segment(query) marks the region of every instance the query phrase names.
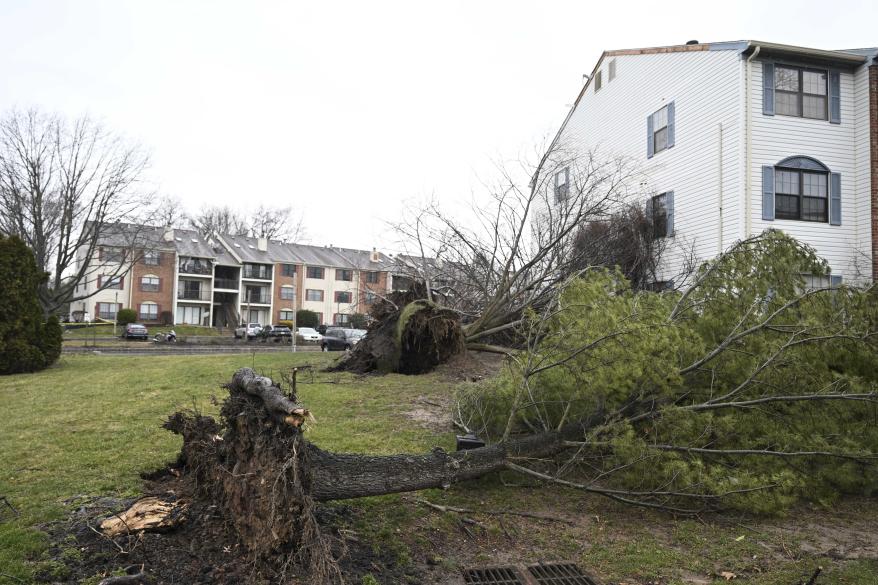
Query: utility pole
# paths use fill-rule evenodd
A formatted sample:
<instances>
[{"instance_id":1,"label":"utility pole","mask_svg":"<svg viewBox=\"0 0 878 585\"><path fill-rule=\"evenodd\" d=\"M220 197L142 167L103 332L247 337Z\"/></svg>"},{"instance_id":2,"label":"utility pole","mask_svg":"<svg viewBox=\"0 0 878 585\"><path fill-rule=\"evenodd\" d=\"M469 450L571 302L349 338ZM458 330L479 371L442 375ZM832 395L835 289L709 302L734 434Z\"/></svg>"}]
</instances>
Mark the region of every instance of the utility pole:
<instances>
[{"instance_id":1,"label":"utility pole","mask_svg":"<svg viewBox=\"0 0 878 585\"><path fill-rule=\"evenodd\" d=\"M117 331L118 311L119 311L118 306L118 290L115 294L115 310L116 308L114 315L114 337L118 336L117 335Z\"/></svg>"}]
</instances>

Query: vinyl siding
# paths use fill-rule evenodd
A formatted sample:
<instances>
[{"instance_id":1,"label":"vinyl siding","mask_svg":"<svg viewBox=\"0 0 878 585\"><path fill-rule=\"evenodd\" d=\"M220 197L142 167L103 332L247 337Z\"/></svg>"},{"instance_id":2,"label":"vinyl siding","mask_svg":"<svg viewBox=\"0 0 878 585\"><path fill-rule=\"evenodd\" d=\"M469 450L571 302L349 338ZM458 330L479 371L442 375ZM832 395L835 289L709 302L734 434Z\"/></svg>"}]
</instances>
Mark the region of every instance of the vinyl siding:
<instances>
[{"instance_id":1,"label":"vinyl siding","mask_svg":"<svg viewBox=\"0 0 878 585\"><path fill-rule=\"evenodd\" d=\"M871 207L870 195L871 185L869 86L869 66L859 67L854 75L854 142L856 173L854 186L856 199L856 239L858 243L859 261L854 268L867 280L871 274L872 249L870 243L872 238Z\"/></svg>"},{"instance_id":2,"label":"vinyl siding","mask_svg":"<svg viewBox=\"0 0 878 585\"><path fill-rule=\"evenodd\" d=\"M749 100L752 118L752 163L748 173L751 186L751 233L756 234L767 228L777 228L814 247L819 255L828 261L834 274L840 274L847 280L853 280L858 273L857 265L862 263L864 252L868 253L868 239L864 238L862 227L867 218L868 189L862 189L862 178L868 169L858 168L857 141L859 130L854 131L860 117L855 106L854 73L842 72L840 78L841 124L832 124L827 120L815 120L781 115L765 116L762 112L762 63L755 61L751 63L752 87ZM836 226L825 223L783 220L762 221L762 165L773 165L785 158L796 155L807 156L819 160L833 172L841 173L842 189L842 225Z\"/></svg>"},{"instance_id":3,"label":"vinyl siding","mask_svg":"<svg viewBox=\"0 0 878 585\"><path fill-rule=\"evenodd\" d=\"M642 172L630 180L627 185L630 199L644 203L650 195L670 191L675 192L675 221L676 233L666 254L662 278L672 278L681 271L687 251L692 250L699 259L708 259L739 237L742 199L740 195L742 172L740 162L742 119L742 67L739 54L734 51L704 51L698 52L616 56L616 77L609 82L605 72L603 87L596 93L591 85L587 88L559 138L560 147L581 153L594 152L599 158L622 157L629 161L632 168ZM672 101L675 105L675 145L647 159L647 117ZM720 184L724 195L722 235L720 231ZM722 127L722 182L720 178L720 123Z\"/></svg>"}]
</instances>

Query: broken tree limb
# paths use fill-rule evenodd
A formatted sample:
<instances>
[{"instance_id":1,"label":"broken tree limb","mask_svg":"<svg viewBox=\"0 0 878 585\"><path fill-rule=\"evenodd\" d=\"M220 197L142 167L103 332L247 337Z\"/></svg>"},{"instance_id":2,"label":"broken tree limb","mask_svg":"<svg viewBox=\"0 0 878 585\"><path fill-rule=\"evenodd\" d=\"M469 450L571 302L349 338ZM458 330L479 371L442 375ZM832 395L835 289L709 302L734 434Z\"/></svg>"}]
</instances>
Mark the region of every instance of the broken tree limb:
<instances>
[{"instance_id":1,"label":"broken tree limb","mask_svg":"<svg viewBox=\"0 0 878 585\"><path fill-rule=\"evenodd\" d=\"M545 514L507 510L479 510L441 505L421 499L415 499L414 502L423 505L440 512L464 514L481 514L493 516L514 516L563 523L570 525L576 525L574 521L567 519Z\"/></svg>"},{"instance_id":2,"label":"broken tree limb","mask_svg":"<svg viewBox=\"0 0 878 585\"><path fill-rule=\"evenodd\" d=\"M289 399L270 378L258 375L250 368L243 368L236 371L231 382L236 388L261 399L267 411L278 420L295 427L299 427L310 415L308 410Z\"/></svg>"},{"instance_id":3,"label":"broken tree limb","mask_svg":"<svg viewBox=\"0 0 878 585\"><path fill-rule=\"evenodd\" d=\"M100 581L97 585L139 585L147 582L147 575L142 571L132 575L128 575L108 577Z\"/></svg>"},{"instance_id":4,"label":"broken tree limb","mask_svg":"<svg viewBox=\"0 0 878 585\"><path fill-rule=\"evenodd\" d=\"M125 511L119 514L115 514L101 522L100 527L103 534L109 537L146 531L159 532L171 530L183 522L188 505L179 501L169 502L156 497L145 497L136 501Z\"/></svg>"}]
</instances>

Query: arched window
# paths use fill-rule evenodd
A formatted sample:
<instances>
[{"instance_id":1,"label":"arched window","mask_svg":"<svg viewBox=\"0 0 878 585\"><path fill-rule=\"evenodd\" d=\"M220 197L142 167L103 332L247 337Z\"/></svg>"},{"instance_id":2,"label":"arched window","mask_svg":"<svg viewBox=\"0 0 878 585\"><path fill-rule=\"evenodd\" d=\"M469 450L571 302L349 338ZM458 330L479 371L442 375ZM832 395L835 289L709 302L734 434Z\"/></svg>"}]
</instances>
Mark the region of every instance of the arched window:
<instances>
[{"instance_id":1,"label":"arched window","mask_svg":"<svg viewBox=\"0 0 878 585\"><path fill-rule=\"evenodd\" d=\"M144 321L153 321L158 320L159 314L159 308L158 303L147 301L140 304L139 309L139 320Z\"/></svg>"},{"instance_id":2,"label":"arched window","mask_svg":"<svg viewBox=\"0 0 878 585\"><path fill-rule=\"evenodd\" d=\"M160 280L158 276L150 274L141 277L141 291L148 292L158 292L160 289Z\"/></svg>"},{"instance_id":3,"label":"arched window","mask_svg":"<svg viewBox=\"0 0 878 585\"><path fill-rule=\"evenodd\" d=\"M827 166L814 158L803 156L795 156L784 159L772 167L763 167L763 219L793 220L830 223L837 226L841 223L840 173L831 173Z\"/></svg>"}]
</instances>

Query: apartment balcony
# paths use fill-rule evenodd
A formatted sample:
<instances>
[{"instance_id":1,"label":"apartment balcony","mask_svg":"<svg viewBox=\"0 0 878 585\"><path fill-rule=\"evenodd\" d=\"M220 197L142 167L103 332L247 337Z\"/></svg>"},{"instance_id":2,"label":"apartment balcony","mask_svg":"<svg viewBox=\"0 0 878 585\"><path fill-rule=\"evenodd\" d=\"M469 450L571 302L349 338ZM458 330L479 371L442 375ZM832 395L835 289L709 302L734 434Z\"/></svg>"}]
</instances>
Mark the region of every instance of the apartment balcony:
<instances>
[{"instance_id":1,"label":"apartment balcony","mask_svg":"<svg viewBox=\"0 0 878 585\"><path fill-rule=\"evenodd\" d=\"M245 265L243 268L242 277L246 279L271 280L272 278L272 268L265 266Z\"/></svg>"},{"instance_id":2,"label":"apartment balcony","mask_svg":"<svg viewBox=\"0 0 878 585\"><path fill-rule=\"evenodd\" d=\"M208 290L188 290L182 289L177 291L177 296L178 300L202 301L206 301L208 302L212 300L212 292Z\"/></svg>"},{"instance_id":3,"label":"apartment balcony","mask_svg":"<svg viewBox=\"0 0 878 585\"><path fill-rule=\"evenodd\" d=\"M267 293L247 293L242 301L242 304L260 304L271 305L271 295Z\"/></svg>"},{"instance_id":4,"label":"apartment balcony","mask_svg":"<svg viewBox=\"0 0 878 585\"><path fill-rule=\"evenodd\" d=\"M213 285L214 289L220 289L236 291L239 289L239 284L237 279L223 278L214 278Z\"/></svg>"},{"instance_id":5,"label":"apartment balcony","mask_svg":"<svg viewBox=\"0 0 878 585\"><path fill-rule=\"evenodd\" d=\"M179 273L184 274L202 276L208 276L212 275L213 269L210 263L205 262L185 261L181 261L179 264Z\"/></svg>"}]
</instances>

